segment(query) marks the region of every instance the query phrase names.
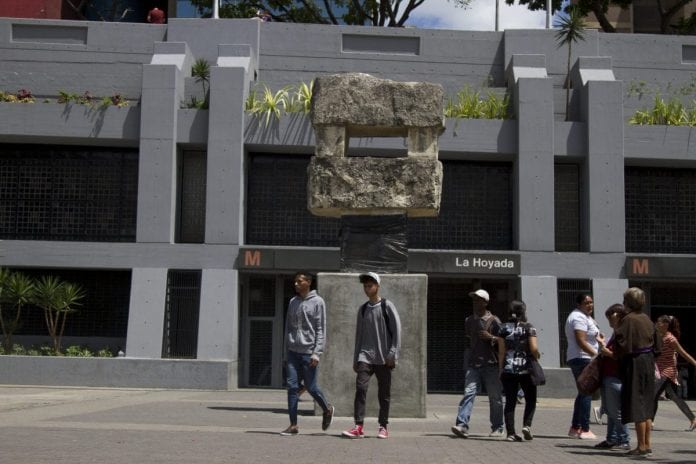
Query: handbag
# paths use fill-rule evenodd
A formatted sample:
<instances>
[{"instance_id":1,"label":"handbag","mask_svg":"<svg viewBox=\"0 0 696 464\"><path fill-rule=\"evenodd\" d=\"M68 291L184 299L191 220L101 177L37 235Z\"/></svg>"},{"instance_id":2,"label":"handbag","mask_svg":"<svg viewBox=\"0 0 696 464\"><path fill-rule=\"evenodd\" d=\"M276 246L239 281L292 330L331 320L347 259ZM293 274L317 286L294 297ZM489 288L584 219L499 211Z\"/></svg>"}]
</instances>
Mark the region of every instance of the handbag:
<instances>
[{"instance_id":1,"label":"handbag","mask_svg":"<svg viewBox=\"0 0 696 464\"><path fill-rule=\"evenodd\" d=\"M594 394L601 386L601 357L597 356L583 369L576 382L578 390L581 394L590 395Z\"/></svg>"},{"instance_id":2,"label":"handbag","mask_svg":"<svg viewBox=\"0 0 696 464\"><path fill-rule=\"evenodd\" d=\"M533 356L529 356L527 364L528 371L533 384L537 386L545 385L546 381L544 372L540 364L537 359Z\"/></svg>"}]
</instances>

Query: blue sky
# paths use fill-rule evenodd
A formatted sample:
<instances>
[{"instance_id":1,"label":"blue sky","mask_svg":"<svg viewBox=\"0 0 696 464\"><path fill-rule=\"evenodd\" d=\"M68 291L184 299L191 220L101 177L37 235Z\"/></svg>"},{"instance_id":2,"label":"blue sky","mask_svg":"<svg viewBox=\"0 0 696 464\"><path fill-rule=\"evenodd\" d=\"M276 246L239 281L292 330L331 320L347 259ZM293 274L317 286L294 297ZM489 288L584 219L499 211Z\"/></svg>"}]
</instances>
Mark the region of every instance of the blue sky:
<instances>
[{"instance_id":1,"label":"blue sky","mask_svg":"<svg viewBox=\"0 0 696 464\"><path fill-rule=\"evenodd\" d=\"M495 22L495 0L472 0L468 8L457 8L450 0L427 0L415 10L409 19L408 24L422 28L468 30L494 30ZM511 6L507 5L504 0L500 0L499 17L499 30L511 29L544 28L546 17L545 11L531 12L524 6L515 5ZM178 0L178 17L195 17L195 12L188 0Z\"/></svg>"}]
</instances>

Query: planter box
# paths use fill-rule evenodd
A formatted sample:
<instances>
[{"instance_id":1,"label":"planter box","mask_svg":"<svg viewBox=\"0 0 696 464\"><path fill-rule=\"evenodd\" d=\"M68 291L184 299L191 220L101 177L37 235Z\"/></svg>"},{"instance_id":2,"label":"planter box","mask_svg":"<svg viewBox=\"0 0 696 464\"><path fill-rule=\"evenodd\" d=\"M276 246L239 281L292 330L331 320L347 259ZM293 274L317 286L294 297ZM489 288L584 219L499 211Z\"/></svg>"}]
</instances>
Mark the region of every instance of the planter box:
<instances>
[{"instance_id":1,"label":"planter box","mask_svg":"<svg viewBox=\"0 0 696 464\"><path fill-rule=\"evenodd\" d=\"M0 128L0 137L10 137L19 141L36 141L36 138L53 139L59 142L94 144L93 140L105 141L110 140L118 141L118 145L137 146L139 142L140 120L140 107L117 107L95 108L79 104L35 103L0 103L0 120L4 121Z\"/></svg>"},{"instance_id":2,"label":"planter box","mask_svg":"<svg viewBox=\"0 0 696 464\"><path fill-rule=\"evenodd\" d=\"M625 126L624 135L624 150L625 158L633 158L637 159L644 158L654 159L658 154L664 156L663 160L676 161L696 161L696 128L685 126L647 125L634 125L630 124Z\"/></svg>"},{"instance_id":3,"label":"planter box","mask_svg":"<svg viewBox=\"0 0 696 464\"><path fill-rule=\"evenodd\" d=\"M169 359L50 357L2 355L0 359L0 370L3 384L14 385L37 385L103 387L229 390L237 388L237 362L226 361L173 360Z\"/></svg>"}]
</instances>

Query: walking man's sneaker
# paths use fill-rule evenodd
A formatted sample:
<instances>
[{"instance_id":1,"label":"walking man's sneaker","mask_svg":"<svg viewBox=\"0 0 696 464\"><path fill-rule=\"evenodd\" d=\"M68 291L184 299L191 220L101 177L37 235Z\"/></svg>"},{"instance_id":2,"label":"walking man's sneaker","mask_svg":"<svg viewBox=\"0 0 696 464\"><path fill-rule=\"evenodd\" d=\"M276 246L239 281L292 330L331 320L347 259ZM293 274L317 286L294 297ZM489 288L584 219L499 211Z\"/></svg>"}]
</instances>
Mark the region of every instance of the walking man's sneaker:
<instances>
[{"instance_id":1,"label":"walking man's sneaker","mask_svg":"<svg viewBox=\"0 0 696 464\"><path fill-rule=\"evenodd\" d=\"M379 429L378 433L377 438L382 439L387 439L389 435L388 432L387 427L385 426L380 426Z\"/></svg>"},{"instance_id":2,"label":"walking man's sneaker","mask_svg":"<svg viewBox=\"0 0 696 464\"><path fill-rule=\"evenodd\" d=\"M581 431L578 437L578 438L586 440L593 440L597 439L597 437L592 431L588 430L586 431Z\"/></svg>"},{"instance_id":3,"label":"walking man's sneaker","mask_svg":"<svg viewBox=\"0 0 696 464\"><path fill-rule=\"evenodd\" d=\"M285 436L295 436L299 434L299 429L297 425L290 425L290 426L281 432L280 431L280 435Z\"/></svg>"},{"instance_id":4,"label":"walking man's sneaker","mask_svg":"<svg viewBox=\"0 0 696 464\"><path fill-rule=\"evenodd\" d=\"M504 436L504 432L502 428L500 429L493 430L489 433L489 437L500 438L501 438Z\"/></svg>"},{"instance_id":5,"label":"walking man's sneaker","mask_svg":"<svg viewBox=\"0 0 696 464\"><path fill-rule=\"evenodd\" d=\"M468 438L468 429L466 426L460 425L456 425L451 428L451 429L453 433L457 436L461 438Z\"/></svg>"},{"instance_id":6,"label":"walking man's sneaker","mask_svg":"<svg viewBox=\"0 0 696 464\"><path fill-rule=\"evenodd\" d=\"M507 441L516 442L522 442L523 440L521 436L514 434L512 434L507 436Z\"/></svg>"},{"instance_id":7,"label":"walking man's sneaker","mask_svg":"<svg viewBox=\"0 0 696 464\"><path fill-rule=\"evenodd\" d=\"M334 406L330 404L327 408L327 410L323 412L322 423L322 430L325 431L331 426L334 414Z\"/></svg>"},{"instance_id":8,"label":"walking man's sneaker","mask_svg":"<svg viewBox=\"0 0 696 464\"><path fill-rule=\"evenodd\" d=\"M529 426L526 426L522 428L522 433L524 437L525 440L529 441L533 440L533 435Z\"/></svg>"},{"instance_id":9,"label":"walking man's sneaker","mask_svg":"<svg viewBox=\"0 0 696 464\"><path fill-rule=\"evenodd\" d=\"M568 432L568 437L573 438L580 438L580 435L582 431L580 427L576 428L571 426Z\"/></svg>"},{"instance_id":10,"label":"walking man's sneaker","mask_svg":"<svg viewBox=\"0 0 696 464\"><path fill-rule=\"evenodd\" d=\"M342 434L345 437L353 439L364 438L363 426L362 425L358 425L356 424L352 429L344 431Z\"/></svg>"}]
</instances>

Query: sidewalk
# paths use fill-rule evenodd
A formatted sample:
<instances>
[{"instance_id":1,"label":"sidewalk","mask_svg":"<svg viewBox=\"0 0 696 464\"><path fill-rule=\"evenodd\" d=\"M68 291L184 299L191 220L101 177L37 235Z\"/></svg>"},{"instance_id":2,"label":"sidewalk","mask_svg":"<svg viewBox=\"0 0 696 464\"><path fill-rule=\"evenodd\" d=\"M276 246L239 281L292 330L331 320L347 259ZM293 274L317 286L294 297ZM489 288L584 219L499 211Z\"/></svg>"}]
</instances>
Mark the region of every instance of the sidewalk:
<instances>
[{"instance_id":1,"label":"sidewalk","mask_svg":"<svg viewBox=\"0 0 696 464\"><path fill-rule=\"evenodd\" d=\"M366 421L367 439L349 440L340 437L340 432L352 425L352 411L338 411L332 427L325 433L321 431L321 416L312 416L312 402L305 396L300 404L300 436L282 437L277 434L288 425L284 390L243 390L231 392L164 390L64 388L0 386L0 462L16 464L97 464L286 463L310 464L321 463L494 463L581 464L647 461L641 458L630 459L621 452L595 451L592 446L599 441L583 441L566 437L573 400L540 399L533 427L535 438L532 442L514 443L488 438L488 403L485 397L478 397L473 413L470 439L453 438L451 431L460 395L429 395L427 419L394 419L390 425L390 440L376 440L377 424L373 417ZM671 402L661 402L653 438L654 455L649 462L683 464L696 462L696 432L685 432L688 422ZM593 431L602 439L606 426L593 424ZM518 405L517 420L521 421L522 405ZM633 443L636 434L631 430Z\"/></svg>"}]
</instances>

